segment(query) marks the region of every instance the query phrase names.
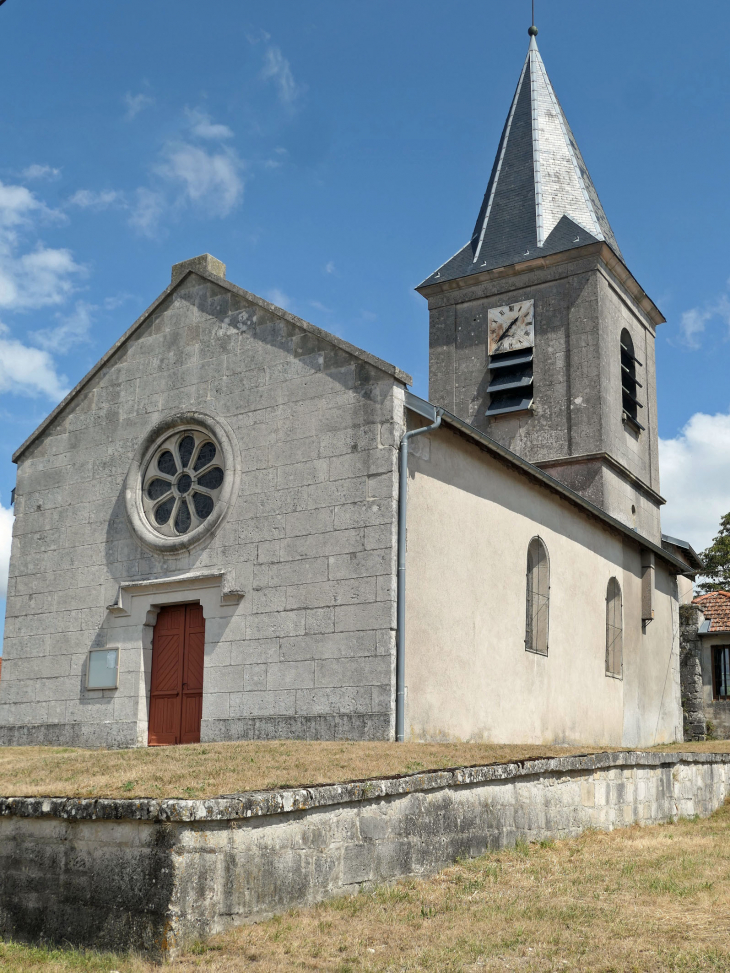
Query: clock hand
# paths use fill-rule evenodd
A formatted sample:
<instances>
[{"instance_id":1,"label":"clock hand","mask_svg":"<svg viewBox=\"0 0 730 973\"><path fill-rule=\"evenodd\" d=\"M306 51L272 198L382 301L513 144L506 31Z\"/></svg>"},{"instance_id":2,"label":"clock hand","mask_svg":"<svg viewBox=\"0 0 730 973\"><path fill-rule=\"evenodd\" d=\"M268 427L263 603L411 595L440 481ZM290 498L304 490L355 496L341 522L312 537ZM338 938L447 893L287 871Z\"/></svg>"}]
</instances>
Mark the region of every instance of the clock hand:
<instances>
[{"instance_id":1,"label":"clock hand","mask_svg":"<svg viewBox=\"0 0 730 973\"><path fill-rule=\"evenodd\" d=\"M498 340L497 344L501 343L504 340L508 333L519 320L521 315L517 315L510 323L504 331Z\"/></svg>"}]
</instances>

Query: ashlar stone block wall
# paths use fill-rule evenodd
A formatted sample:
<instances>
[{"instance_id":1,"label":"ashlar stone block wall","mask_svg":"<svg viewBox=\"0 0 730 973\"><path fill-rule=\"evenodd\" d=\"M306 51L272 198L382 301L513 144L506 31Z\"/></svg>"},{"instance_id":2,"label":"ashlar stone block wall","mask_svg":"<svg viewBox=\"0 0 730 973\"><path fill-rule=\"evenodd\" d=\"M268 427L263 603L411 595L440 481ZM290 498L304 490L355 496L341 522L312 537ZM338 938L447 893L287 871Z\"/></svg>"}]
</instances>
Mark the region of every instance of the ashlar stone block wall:
<instances>
[{"instance_id":1,"label":"ashlar stone block wall","mask_svg":"<svg viewBox=\"0 0 730 973\"><path fill-rule=\"evenodd\" d=\"M86 691L85 671L88 649L118 644L108 607L116 601L120 584L210 570L225 571L242 597L236 608L207 623L202 735L205 740L282 737L383 739L393 728L397 444L403 422L403 390L409 376L210 274L189 274L152 306L19 460L0 700L0 742L126 746L145 741L151 630L139 631L123 644L118 691ZM192 409L226 419L236 435L242 460L240 491L220 529L197 548L174 556L150 553L134 534L125 512L123 485L135 451L152 426L170 413Z\"/></svg>"},{"instance_id":2,"label":"ashlar stone block wall","mask_svg":"<svg viewBox=\"0 0 730 973\"><path fill-rule=\"evenodd\" d=\"M655 327L605 265L598 252L589 249L553 257L546 266L534 265L517 274L495 275L492 279L429 291L430 335L430 401L445 408L530 462L540 466L580 494L650 539L660 542L658 449L654 349ZM486 418L489 396L488 309L529 300L535 301L534 413ZM620 338L623 327L630 331L641 366L638 370L644 408L639 410L644 431L638 434L622 422ZM608 463L603 454L611 456L616 464Z\"/></svg>"}]
</instances>

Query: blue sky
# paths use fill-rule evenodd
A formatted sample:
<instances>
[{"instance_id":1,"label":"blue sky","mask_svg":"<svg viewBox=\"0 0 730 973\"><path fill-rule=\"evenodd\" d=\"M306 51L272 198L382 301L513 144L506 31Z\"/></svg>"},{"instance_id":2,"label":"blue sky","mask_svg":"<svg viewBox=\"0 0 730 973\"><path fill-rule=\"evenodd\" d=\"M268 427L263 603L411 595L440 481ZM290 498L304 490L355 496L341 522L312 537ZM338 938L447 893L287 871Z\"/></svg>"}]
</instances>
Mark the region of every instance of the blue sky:
<instances>
[{"instance_id":1,"label":"blue sky","mask_svg":"<svg viewBox=\"0 0 730 973\"><path fill-rule=\"evenodd\" d=\"M171 264L208 250L227 264L228 278L412 372L415 392L427 396L427 316L425 303L412 288L469 239L528 44L529 0L371 1L213 0L139 0L35 4L9 0L0 7L0 86L7 95L0 105L0 573L8 550L14 449L168 283ZM730 135L729 4L708 0L688 11L686 3L615 0L610 4L536 0L540 49L631 271L668 316L657 345L665 529L704 547L730 504L730 252L726 240L730 203L727 180Z\"/></svg>"}]
</instances>

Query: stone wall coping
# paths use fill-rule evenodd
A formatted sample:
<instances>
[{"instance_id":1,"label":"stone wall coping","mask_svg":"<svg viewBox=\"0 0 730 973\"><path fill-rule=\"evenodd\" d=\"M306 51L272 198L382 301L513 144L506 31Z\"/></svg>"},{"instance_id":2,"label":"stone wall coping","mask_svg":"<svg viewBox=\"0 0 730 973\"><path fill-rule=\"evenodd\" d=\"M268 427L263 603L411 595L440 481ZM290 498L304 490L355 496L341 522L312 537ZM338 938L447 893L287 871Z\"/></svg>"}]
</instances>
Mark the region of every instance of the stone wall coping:
<instances>
[{"instance_id":1,"label":"stone wall coping","mask_svg":"<svg viewBox=\"0 0 730 973\"><path fill-rule=\"evenodd\" d=\"M673 766L679 764L730 764L730 753L619 751L551 758L542 758L506 763L462 767L344 783L248 792L198 800L137 798L133 799L42 797L18 797L0 798L0 817L57 818L70 821L107 820L113 821L134 820L155 823L229 822L304 811L454 787L460 787L523 777L558 775L567 773L601 771L630 766L639 767Z\"/></svg>"}]
</instances>

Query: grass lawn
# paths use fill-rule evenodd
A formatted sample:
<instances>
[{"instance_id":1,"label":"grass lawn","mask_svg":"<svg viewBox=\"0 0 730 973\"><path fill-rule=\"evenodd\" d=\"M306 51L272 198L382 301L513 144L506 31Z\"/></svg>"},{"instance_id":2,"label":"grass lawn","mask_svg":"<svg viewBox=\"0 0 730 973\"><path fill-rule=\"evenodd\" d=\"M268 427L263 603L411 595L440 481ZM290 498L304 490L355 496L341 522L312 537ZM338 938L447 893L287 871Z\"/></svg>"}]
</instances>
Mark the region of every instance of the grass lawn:
<instances>
[{"instance_id":1,"label":"grass lawn","mask_svg":"<svg viewBox=\"0 0 730 973\"><path fill-rule=\"evenodd\" d=\"M604 833L588 832L582 838L491 853L473 861L456 864L428 881L408 880L230 931L190 950L174 963L175 973L216 973L306 971L350 973L491 971L613 973L632 971L643 973L700 973L730 970L730 807L724 807L710 819ZM160 968L138 958L34 949L0 942L0 968L5 973L150 973Z\"/></svg>"},{"instance_id":2,"label":"grass lawn","mask_svg":"<svg viewBox=\"0 0 730 973\"><path fill-rule=\"evenodd\" d=\"M385 743L276 741L203 744L173 747L120 750L84 750L60 747L0 747L0 796L151 797L202 798L259 789L338 782L412 773L424 770L504 762L533 758L597 752L589 747L527 746L476 744L405 744ZM730 751L730 740L701 744L677 744L654 749L679 750Z\"/></svg>"}]
</instances>

